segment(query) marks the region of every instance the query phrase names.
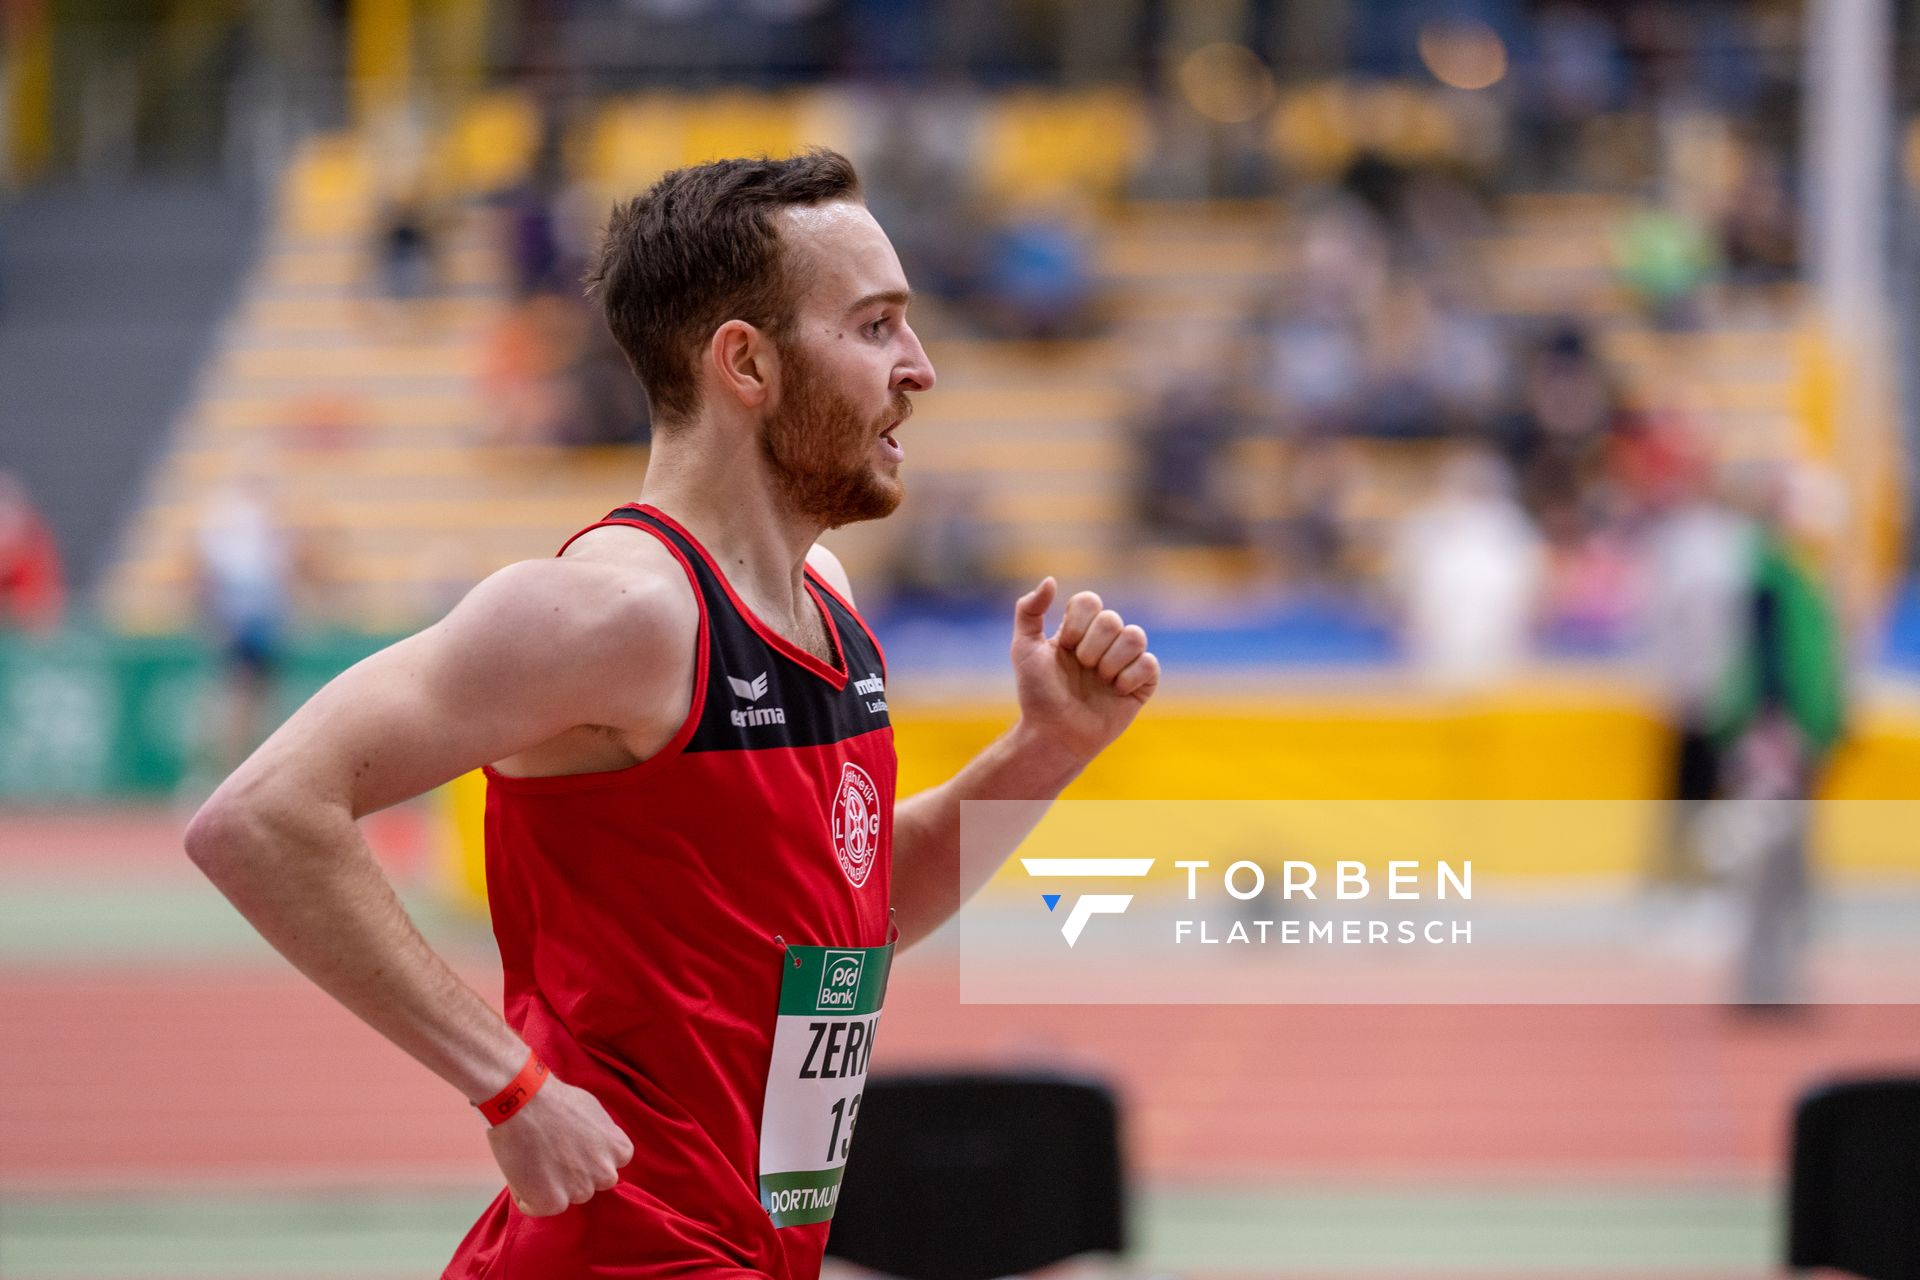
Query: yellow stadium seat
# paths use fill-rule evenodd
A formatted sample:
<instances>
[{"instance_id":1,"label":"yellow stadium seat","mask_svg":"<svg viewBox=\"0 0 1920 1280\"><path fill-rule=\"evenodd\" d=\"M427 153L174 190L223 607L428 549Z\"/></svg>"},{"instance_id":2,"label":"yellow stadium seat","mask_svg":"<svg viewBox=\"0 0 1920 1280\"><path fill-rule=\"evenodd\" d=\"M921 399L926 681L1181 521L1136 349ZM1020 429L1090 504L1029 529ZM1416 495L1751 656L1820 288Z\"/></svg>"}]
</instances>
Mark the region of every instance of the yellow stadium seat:
<instances>
[{"instance_id":1,"label":"yellow stadium seat","mask_svg":"<svg viewBox=\"0 0 1920 1280\"><path fill-rule=\"evenodd\" d=\"M1116 89L1073 94L1011 93L988 107L977 150L983 187L993 198L1042 200L1069 196L1105 199L1120 195L1138 159L1146 135L1142 108L1134 95Z\"/></svg>"},{"instance_id":2,"label":"yellow stadium seat","mask_svg":"<svg viewBox=\"0 0 1920 1280\"><path fill-rule=\"evenodd\" d=\"M457 119L441 138L437 169L442 178L442 192L448 196L470 197L504 189L526 177L541 141L542 127L538 110L524 94L498 90L477 97L460 110Z\"/></svg>"}]
</instances>

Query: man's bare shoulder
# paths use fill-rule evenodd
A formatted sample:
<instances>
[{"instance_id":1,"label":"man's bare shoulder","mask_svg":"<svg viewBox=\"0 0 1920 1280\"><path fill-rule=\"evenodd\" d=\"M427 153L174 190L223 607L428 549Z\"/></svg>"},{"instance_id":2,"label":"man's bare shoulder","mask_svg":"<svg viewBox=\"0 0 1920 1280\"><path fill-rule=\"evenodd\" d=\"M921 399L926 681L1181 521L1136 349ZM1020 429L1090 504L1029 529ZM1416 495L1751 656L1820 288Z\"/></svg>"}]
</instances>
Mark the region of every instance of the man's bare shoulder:
<instances>
[{"instance_id":1,"label":"man's bare shoulder","mask_svg":"<svg viewBox=\"0 0 1920 1280\"><path fill-rule=\"evenodd\" d=\"M551 730L493 761L504 774L527 776L601 771L645 759L667 742L688 712L695 667L700 605L678 561L643 534L626 546L599 544L565 556L510 565L488 578L440 625L448 631L446 651L461 655L444 668L464 688L500 703L538 702L553 725Z\"/></svg>"},{"instance_id":2,"label":"man's bare shoulder","mask_svg":"<svg viewBox=\"0 0 1920 1280\"><path fill-rule=\"evenodd\" d=\"M824 581L849 604L853 604L853 594L848 574L836 554L822 544L816 543L810 549L807 556L807 562Z\"/></svg>"},{"instance_id":3,"label":"man's bare shoulder","mask_svg":"<svg viewBox=\"0 0 1920 1280\"><path fill-rule=\"evenodd\" d=\"M589 663L598 658L620 660L644 652L690 648L699 621L699 606L680 564L654 540L642 534L626 547L593 546L555 558L519 562L502 568L479 585L442 625L469 632L485 628L511 643L517 642L551 653L566 653L572 661Z\"/></svg>"},{"instance_id":4,"label":"man's bare shoulder","mask_svg":"<svg viewBox=\"0 0 1920 1280\"><path fill-rule=\"evenodd\" d=\"M647 531L628 525L613 524L590 529L576 537L558 559L564 563L594 563L629 566L644 566L661 573L670 572L675 580L685 583L685 574L676 557L660 539Z\"/></svg>"}]
</instances>

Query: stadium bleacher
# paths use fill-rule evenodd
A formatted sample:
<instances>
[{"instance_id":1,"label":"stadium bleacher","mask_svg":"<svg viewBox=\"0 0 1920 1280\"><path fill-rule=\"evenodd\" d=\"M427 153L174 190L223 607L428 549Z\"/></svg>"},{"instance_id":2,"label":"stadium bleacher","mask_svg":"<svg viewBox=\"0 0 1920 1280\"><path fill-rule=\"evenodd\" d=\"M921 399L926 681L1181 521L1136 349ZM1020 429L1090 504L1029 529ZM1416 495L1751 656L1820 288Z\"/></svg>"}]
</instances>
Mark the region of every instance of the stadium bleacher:
<instances>
[{"instance_id":1,"label":"stadium bleacher","mask_svg":"<svg viewBox=\"0 0 1920 1280\"><path fill-rule=\"evenodd\" d=\"M490 435L479 370L485 336L507 308L508 285L495 212L482 198L524 176L541 129L528 101L500 93L480 98L427 147L438 194L451 209L430 297L380 297L374 239L385 182L373 139L344 133L311 139L286 175L276 220L243 301L229 321L105 588L108 616L133 631L176 630L191 617L187 592L197 514L217 487L271 460L292 521L316 534L331 567L338 618L358 629L384 633L414 624L499 563L542 554L593 512L638 490L644 449L561 449L497 443ZM1204 202L1129 200L1118 194L1138 140L1140 107L1123 95L1027 95L992 100L980 116L988 191L1071 187L1098 203L1094 266L1111 330L1101 337L1036 344L938 331L931 337L943 385L923 401L908 439L916 475L950 475L974 484L1013 577L1044 571L1131 578L1168 589L1238 591L1259 568L1246 554L1140 545L1127 535L1132 457L1126 430L1141 346L1184 326L1240 322L1285 285L1298 260L1288 209L1273 201ZM1685 404L1728 456L1772 456L1802 447L1808 379L1818 375L1805 338L1790 322L1657 334L1636 318L1613 275L1609 234L1621 202L1583 193L1509 196L1499 225L1477 247L1502 314L1550 317L1576 301L1629 395ZM585 188L601 200L638 188L664 167L713 154L789 151L805 141L847 142L849 105L830 93L615 100L572 133ZM1425 442L1359 442L1369 482L1363 504L1387 520L1411 502L1430 467ZM1241 440L1232 462L1260 515L1283 518L1289 443L1270 437ZM841 548L859 574L885 560L885 530L855 530Z\"/></svg>"}]
</instances>

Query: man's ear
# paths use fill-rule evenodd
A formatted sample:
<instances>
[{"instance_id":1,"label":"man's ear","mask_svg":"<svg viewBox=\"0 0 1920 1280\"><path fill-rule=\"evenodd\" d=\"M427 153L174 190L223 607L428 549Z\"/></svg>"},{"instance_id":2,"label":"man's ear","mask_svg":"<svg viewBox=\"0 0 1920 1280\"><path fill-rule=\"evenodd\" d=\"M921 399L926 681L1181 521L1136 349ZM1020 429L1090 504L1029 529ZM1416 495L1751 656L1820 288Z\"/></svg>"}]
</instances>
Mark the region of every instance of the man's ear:
<instances>
[{"instance_id":1,"label":"man's ear","mask_svg":"<svg viewBox=\"0 0 1920 1280\"><path fill-rule=\"evenodd\" d=\"M743 407L757 410L765 407L774 394L778 375L778 360L774 345L762 331L745 321L729 320L716 329L709 343L709 363L722 391Z\"/></svg>"}]
</instances>

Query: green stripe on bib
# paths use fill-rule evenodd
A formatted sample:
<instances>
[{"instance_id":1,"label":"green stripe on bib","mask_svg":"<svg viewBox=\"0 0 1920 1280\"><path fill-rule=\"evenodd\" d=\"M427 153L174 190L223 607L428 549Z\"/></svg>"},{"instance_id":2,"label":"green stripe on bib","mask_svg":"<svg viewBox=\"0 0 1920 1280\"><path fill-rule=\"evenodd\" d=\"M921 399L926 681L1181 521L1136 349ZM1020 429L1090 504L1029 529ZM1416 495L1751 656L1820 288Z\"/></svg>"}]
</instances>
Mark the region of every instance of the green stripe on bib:
<instances>
[{"instance_id":1,"label":"green stripe on bib","mask_svg":"<svg viewBox=\"0 0 1920 1280\"><path fill-rule=\"evenodd\" d=\"M844 1170L842 1166L818 1171L799 1171L763 1175L760 1180L762 1205L766 1207L776 1227L800 1226L829 1221L833 1215Z\"/></svg>"},{"instance_id":2,"label":"green stripe on bib","mask_svg":"<svg viewBox=\"0 0 1920 1280\"><path fill-rule=\"evenodd\" d=\"M838 948L790 945L786 950L786 963L790 972L783 974L779 1012L782 1016L871 1015L879 1012L883 1003L892 950L890 946L867 948Z\"/></svg>"}]
</instances>

